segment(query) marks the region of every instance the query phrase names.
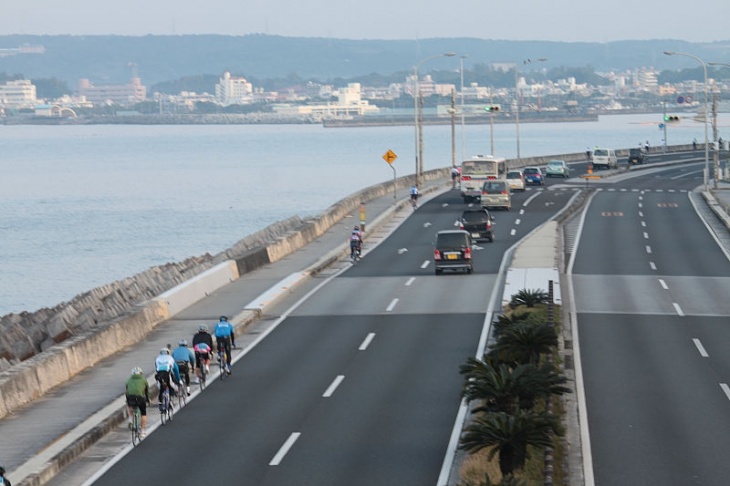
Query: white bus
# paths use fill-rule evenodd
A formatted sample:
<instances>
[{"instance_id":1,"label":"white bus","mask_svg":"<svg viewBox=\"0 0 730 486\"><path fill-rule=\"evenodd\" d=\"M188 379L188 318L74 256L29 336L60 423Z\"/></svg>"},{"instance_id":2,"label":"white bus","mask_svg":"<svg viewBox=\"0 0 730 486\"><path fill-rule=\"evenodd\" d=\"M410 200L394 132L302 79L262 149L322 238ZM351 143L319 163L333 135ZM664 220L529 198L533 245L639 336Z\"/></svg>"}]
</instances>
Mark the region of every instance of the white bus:
<instances>
[{"instance_id":1,"label":"white bus","mask_svg":"<svg viewBox=\"0 0 730 486\"><path fill-rule=\"evenodd\" d=\"M478 155L466 160L461 163L460 185L461 195L465 203L479 200L481 196L482 185L488 180L492 180L502 178L505 171L507 161L503 158L496 158L490 155L488 156Z\"/></svg>"}]
</instances>

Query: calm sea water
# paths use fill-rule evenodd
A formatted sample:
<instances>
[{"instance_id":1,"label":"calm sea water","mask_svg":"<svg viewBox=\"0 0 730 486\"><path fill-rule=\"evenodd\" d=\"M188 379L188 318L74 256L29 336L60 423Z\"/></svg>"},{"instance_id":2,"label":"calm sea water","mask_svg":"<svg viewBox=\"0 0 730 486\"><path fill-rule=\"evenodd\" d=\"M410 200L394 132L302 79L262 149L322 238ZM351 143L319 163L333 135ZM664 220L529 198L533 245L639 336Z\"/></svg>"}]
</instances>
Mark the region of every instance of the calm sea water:
<instances>
[{"instance_id":1,"label":"calm sea water","mask_svg":"<svg viewBox=\"0 0 730 486\"><path fill-rule=\"evenodd\" d=\"M315 215L342 198L366 186L392 179L394 173L381 157L389 148L399 156L394 164L398 177L415 172L414 127L325 128L306 125L246 126L4 126L0 125L0 315L54 306L92 288L138 273L149 267L202 254L220 252L246 236L290 215ZM656 128L660 115L616 115L588 123L520 124L521 156L583 152L587 146L633 147L646 140L657 146L664 134ZM451 165L451 127L445 126L428 127L424 131L424 159L426 170ZM462 143L461 126L457 127L457 157L490 153L490 127L466 125ZM494 126L495 155L511 158L516 155L515 125ZM670 131L669 144L690 143L693 138L704 140L704 125L685 120Z\"/></svg>"}]
</instances>

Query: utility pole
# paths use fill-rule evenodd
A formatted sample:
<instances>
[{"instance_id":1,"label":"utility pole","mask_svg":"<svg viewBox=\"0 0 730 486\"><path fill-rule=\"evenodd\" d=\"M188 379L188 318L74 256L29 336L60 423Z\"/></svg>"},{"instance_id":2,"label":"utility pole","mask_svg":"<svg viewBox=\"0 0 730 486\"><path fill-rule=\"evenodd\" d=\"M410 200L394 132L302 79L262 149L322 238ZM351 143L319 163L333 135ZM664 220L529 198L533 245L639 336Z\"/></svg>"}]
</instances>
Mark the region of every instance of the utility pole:
<instances>
[{"instance_id":1,"label":"utility pole","mask_svg":"<svg viewBox=\"0 0 730 486\"><path fill-rule=\"evenodd\" d=\"M664 119L663 125L664 139L663 152L666 152L668 146L667 131L667 120L666 105L666 101L664 100L662 101L663 107L663 121Z\"/></svg>"},{"instance_id":2,"label":"utility pole","mask_svg":"<svg viewBox=\"0 0 730 486\"><path fill-rule=\"evenodd\" d=\"M451 112L451 129L452 151L452 168L456 167L456 144L455 123L456 119L455 100L455 90L452 90L451 103L450 114Z\"/></svg>"},{"instance_id":3,"label":"utility pole","mask_svg":"<svg viewBox=\"0 0 730 486\"><path fill-rule=\"evenodd\" d=\"M424 100L423 96L419 92L418 97L418 104L419 108L418 113L418 161L419 165L417 169L417 180L422 176L423 172L424 165L423 158L423 119L424 121L423 106Z\"/></svg>"},{"instance_id":4,"label":"utility pole","mask_svg":"<svg viewBox=\"0 0 730 486\"><path fill-rule=\"evenodd\" d=\"M712 112L713 147L714 149L713 158L713 187L716 191L718 189L719 169L719 151L718 141L717 118L717 94L713 89Z\"/></svg>"}]
</instances>

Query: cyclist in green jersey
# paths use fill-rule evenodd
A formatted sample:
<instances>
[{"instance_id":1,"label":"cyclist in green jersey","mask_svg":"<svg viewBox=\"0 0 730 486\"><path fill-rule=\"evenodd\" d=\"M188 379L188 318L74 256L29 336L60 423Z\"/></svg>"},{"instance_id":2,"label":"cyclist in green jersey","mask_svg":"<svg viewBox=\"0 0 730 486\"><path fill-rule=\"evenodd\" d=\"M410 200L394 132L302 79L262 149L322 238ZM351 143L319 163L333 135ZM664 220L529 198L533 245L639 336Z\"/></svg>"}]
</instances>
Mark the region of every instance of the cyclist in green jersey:
<instances>
[{"instance_id":1,"label":"cyclist in green jersey","mask_svg":"<svg viewBox=\"0 0 730 486\"><path fill-rule=\"evenodd\" d=\"M128 416L131 418L134 413L134 406L139 407L141 416L141 428L140 437L144 438L146 434L147 410L146 406L150 403L149 392L149 385L140 367L135 367L132 371L132 373L126 384L125 394L128 407Z\"/></svg>"}]
</instances>

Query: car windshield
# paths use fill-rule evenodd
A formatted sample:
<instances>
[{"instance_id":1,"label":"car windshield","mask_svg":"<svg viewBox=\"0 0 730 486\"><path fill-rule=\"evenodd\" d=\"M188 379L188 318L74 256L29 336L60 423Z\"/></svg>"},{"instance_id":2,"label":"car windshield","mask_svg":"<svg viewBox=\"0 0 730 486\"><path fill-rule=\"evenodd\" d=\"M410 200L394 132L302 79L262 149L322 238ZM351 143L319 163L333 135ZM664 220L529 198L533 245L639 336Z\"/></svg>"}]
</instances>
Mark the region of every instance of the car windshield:
<instances>
[{"instance_id":1,"label":"car windshield","mask_svg":"<svg viewBox=\"0 0 730 486\"><path fill-rule=\"evenodd\" d=\"M521 173L518 171L512 171L507 173L507 179L518 179L521 177Z\"/></svg>"},{"instance_id":2,"label":"car windshield","mask_svg":"<svg viewBox=\"0 0 730 486\"><path fill-rule=\"evenodd\" d=\"M561 168L562 166L562 162L556 161L552 161L548 163L548 167L555 168Z\"/></svg>"},{"instance_id":3,"label":"car windshield","mask_svg":"<svg viewBox=\"0 0 730 486\"><path fill-rule=\"evenodd\" d=\"M466 246L466 239L464 234L460 233L442 233L438 234L437 241L437 247L462 247Z\"/></svg>"},{"instance_id":4,"label":"car windshield","mask_svg":"<svg viewBox=\"0 0 730 486\"><path fill-rule=\"evenodd\" d=\"M487 221L488 217L485 211L472 211L470 212L465 212L462 216L462 220L467 223L477 223Z\"/></svg>"},{"instance_id":5,"label":"car windshield","mask_svg":"<svg viewBox=\"0 0 730 486\"><path fill-rule=\"evenodd\" d=\"M641 154L641 150L639 149L630 149L630 154L633 155L637 155Z\"/></svg>"},{"instance_id":6,"label":"car windshield","mask_svg":"<svg viewBox=\"0 0 730 486\"><path fill-rule=\"evenodd\" d=\"M608 156L608 151L605 149L595 149L593 153L595 157L596 156Z\"/></svg>"},{"instance_id":7,"label":"car windshield","mask_svg":"<svg viewBox=\"0 0 730 486\"><path fill-rule=\"evenodd\" d=\"M539 174L539 169L537 168L525 168L524 170L524 174Z\"/></svg>"}]
</instances>

